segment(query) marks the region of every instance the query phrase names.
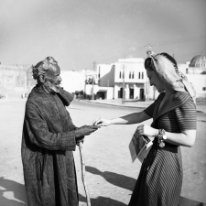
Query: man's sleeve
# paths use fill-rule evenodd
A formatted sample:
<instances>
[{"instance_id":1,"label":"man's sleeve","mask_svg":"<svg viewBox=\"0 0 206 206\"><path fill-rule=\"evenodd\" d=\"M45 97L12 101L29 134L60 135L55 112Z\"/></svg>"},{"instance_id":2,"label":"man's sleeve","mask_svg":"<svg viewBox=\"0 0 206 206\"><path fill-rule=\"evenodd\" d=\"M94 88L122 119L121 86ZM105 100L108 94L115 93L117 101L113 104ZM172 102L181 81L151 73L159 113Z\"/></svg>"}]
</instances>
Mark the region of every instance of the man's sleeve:
<instances>
[{"instance_id":1,"label":"man's sleeve","mask_svg":"<svg viewBox=\"0 0 206 206\"><path fill-rule=\"evenodd\" d=\"M31 143L36 145L36 146L50 150L75 150L76 145L75 134L74 130L66 132L64 132L54 133L49 131L46 121L43 118L40 111L37 106L31 103L27 104L26 108L25 125L25 129L27 130L27 134L29 139Z\"/></svg>"},{"instance_id":2,"label":"man's sleeve","mask_svg":"<svg viewBox=\"0 0 206 206\"><path fill-rule=\"evenodd\" d=\"M60 98L64 104L65 106L69 106L72 101L73 101L74 95L68 92L62 88L60 88L59 91L60 92L56 94L60 97Z\"/></svg>"}]
</instances>

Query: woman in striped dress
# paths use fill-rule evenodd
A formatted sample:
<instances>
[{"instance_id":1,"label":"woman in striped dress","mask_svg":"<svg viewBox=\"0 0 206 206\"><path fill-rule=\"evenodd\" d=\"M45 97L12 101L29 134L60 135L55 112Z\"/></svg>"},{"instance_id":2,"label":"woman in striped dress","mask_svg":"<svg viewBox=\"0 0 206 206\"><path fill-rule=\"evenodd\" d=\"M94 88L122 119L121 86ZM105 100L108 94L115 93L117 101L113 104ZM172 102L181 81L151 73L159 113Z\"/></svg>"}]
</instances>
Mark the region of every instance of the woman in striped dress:
<instances>
[{"instance_id":1,"label":"woman in striped dress","mask_svg":"<svg viewBox=\"0 0 206 206\"><path fill-rule=\"evenodd\" d=\"M145 68L151 85L155 86L160 93L157 99L147 108L143 112L129 114L124 116L113 119L101 119L95 122L101 126L106 126L116 124L129 124L140 123L153 117L153 122L151 126L144 124L138 125L136 132L138 135L146 135L153 141L153 145L149 153L143 162L140 171L132 196L129 203L129 206L178 206L182 183L183 174L182 167L182 160L179 146L184 146L191 147L195 143L196 133L196 106L193 97L193 90L189 82L188 82L178 73L177 64L173 57L166 53L163 53L148 57L145 61Z\"/></svg>"}]
</instances>

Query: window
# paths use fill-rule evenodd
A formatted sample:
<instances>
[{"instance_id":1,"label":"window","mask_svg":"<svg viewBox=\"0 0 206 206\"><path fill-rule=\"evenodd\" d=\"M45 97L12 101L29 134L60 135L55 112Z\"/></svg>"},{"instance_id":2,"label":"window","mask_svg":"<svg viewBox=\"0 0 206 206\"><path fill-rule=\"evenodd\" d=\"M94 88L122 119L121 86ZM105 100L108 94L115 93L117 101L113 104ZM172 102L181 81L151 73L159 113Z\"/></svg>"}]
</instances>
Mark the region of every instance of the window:
<instances>
[{"instance_id":1,"label":"window","mask_svg":"<svg viewBox=\"0 0 206 206\"><path fill-rule=\"evenodd\" d=\"M202 90L205 91L206 91L206 87L203 87Z\"/></svg>"},{"instance_id":2,"label":"window","mask_svg":"<svg viewBox=\"0 0 206 206\"><path fill-rule=\"evenodd\" d=\"M121 72L120 70L119 76L120 80L122 76L121 73Z\"/></svg>"}]
</instances>

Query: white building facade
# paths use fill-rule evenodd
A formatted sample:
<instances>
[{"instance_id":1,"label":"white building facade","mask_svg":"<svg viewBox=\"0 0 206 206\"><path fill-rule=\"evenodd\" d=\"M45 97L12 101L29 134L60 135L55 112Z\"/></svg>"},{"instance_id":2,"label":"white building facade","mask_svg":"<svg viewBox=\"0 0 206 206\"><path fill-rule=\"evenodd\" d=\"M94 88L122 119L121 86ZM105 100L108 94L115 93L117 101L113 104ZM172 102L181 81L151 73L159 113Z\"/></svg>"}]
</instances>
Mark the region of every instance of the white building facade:
<instances>
[{"instance_id":1,"label":"white building facade","mask_svg":"<svg viewBox=\"0 0 206 206\"><path fill-rule=\"evenodd\" d=\"M94 82L93 86L86 85L86 87L90 87L90 93L87 89L88 94L92 94L96 96L96 98L109 99L116 99L121 98L127 100L146 100L155 99L158 95L158 91L152 86L150 86L149 82L144 65L144 58L128 58L126 59L120 59L116 62L112 64L96 64L96 72L93 73ZM206 69L205 64L201 64L201 66L192 64L194 58L189 62L184 63L186 64L178 64L179 71L186 75L188 79L192 84L196 92L196 97L206 97Z\"/></svg>"},{"instance_id":2,"label":"white building facade","mask_svg":"<svg viewBox=\"0 0 206 206\"><path fill-rule=\"evenodd\" d=\"M146 72L144 68L144 59L140 58L128 58L126 59L120 59L116 62L112 64L97 64L97 80L99 87L99 96L97 92L97 96L104 97L107 99L115 99L122 98L126 100L131 99L141 100L153 98L154 94L154 89L149 87L149 81L147 77ZM101 94L104 93L104 95Z\"/></svg>"},{"instance_id":3,"label":"white building facade","mask_svg":"<svg viewBox=\"0 0 206 206\"><path fill-rule=\"evenodd\" d=\"M186 75L188 79L192 84L196 92L196 97L199 98L205 98L206 96L206 57L205 57L201 55L196 55L190 62L186 62L185 64L178 64L178 67L181 72Z\"/></svg>"},{"instance_id":4,"label":"white building facade","mask_svg":"<svg viewBox=\"0 0 206 206\"><path fill-rule=\"evenodd\" d=\"M124 59L120 59L116 62L111 64L96 64L95 70L82 70L80 71L62 70L61 74L62 80L62 86L67 90L74 93L81 91L85 96L89 96L93 99L99 98L104 99L114 99L137 100L144 100L155 99L158 94L157 90L149 85L149 81L144 66L144 58L126 58ZM20 97L25 94L27 94L36 83L32 77L32 70L31 65L4 65L0 64L0 95L7 97ZM206 58L200 55L193 58L191 61L184 64L178 64L178 67L181 72L186 75L188 79L193 85L196 92L196 96L202 98L206 98Z\"/></svg>"}]
</instances>

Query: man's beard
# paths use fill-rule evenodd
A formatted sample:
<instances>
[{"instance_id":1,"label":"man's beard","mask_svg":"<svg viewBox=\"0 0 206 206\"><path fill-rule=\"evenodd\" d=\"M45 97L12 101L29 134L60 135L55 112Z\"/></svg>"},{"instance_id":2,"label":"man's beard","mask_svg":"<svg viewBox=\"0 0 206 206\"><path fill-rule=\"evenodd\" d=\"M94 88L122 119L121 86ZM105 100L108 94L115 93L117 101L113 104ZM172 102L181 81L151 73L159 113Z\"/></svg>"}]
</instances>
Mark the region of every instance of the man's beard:
<instances>
[{"instance_id":1,"label":"man's beard","mask_svg":"<svg viewBox=\"0 0 206 206\"><path fill-rule=\"evenodd\" d=\"M56 87L60 86L61 82L61 80L59 79L55 79L48 77L46 77L45 80L45 87L47 85L48 86L52 85L53 86L58 86Z\"/></svg>"},{"instance_id":2,"label":"man's beard","mask_svg":"<svg viewBox=\"0 0 206 206\"><path fill-rule=\"evenodd\" d=\"M56 89L58 90L60 88L61 82L62 81L55 81L52 79L53 80L47 79L46 80L43 84L44 87L49 93L54 92L55 92L55 88Z\"/></svg>"}]
</instances>

